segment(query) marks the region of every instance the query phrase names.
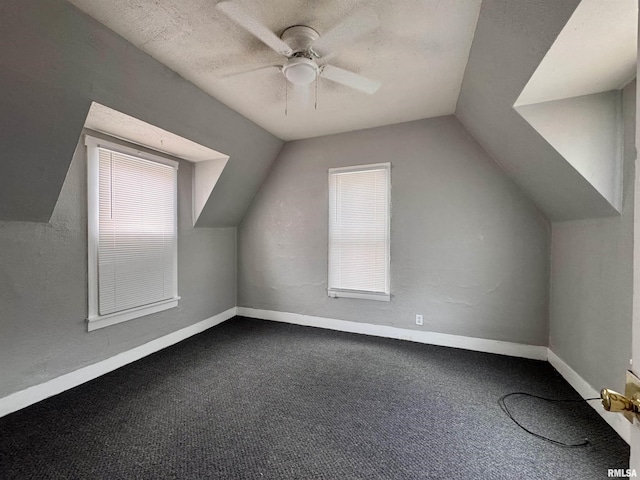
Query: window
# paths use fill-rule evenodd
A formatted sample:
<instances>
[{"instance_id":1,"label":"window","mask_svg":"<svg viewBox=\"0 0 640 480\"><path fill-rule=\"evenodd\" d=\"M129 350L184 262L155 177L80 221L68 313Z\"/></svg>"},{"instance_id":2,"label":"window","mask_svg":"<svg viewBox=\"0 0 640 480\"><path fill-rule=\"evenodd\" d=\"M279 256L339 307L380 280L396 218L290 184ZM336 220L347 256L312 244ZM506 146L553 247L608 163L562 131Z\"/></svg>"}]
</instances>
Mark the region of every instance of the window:
<instances>
[{"instance_id":1,"label":"window","mask_svg":"<svg viewBox=\"0 0 640 480\"><path fill-rule=\"evenodd\" d=\"M329 296L371 299L386 301L390 301L390 163L329 169L329 271L328 292Z\"/></svg>"},{"instance_id":2,"label":"window","mask_svg":"<svg viewBox=\"0 0 640 480\"><path fill-rule=\"evenodd\" d=\"M88 160L88 240L89 300L88 331L175 307L178 303L177 284L177 162L86 135Z\"/></svg>"}]
</instances>

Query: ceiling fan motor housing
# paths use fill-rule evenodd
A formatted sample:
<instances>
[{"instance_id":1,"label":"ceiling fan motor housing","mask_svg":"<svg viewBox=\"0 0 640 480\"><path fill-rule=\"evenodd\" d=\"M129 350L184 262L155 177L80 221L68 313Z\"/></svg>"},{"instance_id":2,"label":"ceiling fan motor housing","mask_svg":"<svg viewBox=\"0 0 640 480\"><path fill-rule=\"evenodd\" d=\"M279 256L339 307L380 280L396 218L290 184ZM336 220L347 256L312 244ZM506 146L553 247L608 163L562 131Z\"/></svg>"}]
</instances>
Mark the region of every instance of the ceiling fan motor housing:
<instances>
[{"instance_id":1,"label":"ceiling fan motor housing","mask_svg":"<svg viewBox=\"0 0 640 480\"><path fill-rule=\"evenodd\" d=\"M298 25L287 28L280 37L292 50L292 54L282 69L285 76L290 82L296 85L307 85L313 82L317 78L318 70L318 66L315 62L311 47L313 43L319 36L318 32L307 26Z\"/></svg>"},{"instance_id":2,"label":"ceiling fan motor housing","mask_svg":"<svg viewBox=\"0 0 640 480\"><path fill-rule=\"evenodd\" d=\"M310 27L302 25L297 25L288 28L282 33L281 38L291 49L293 53L292 56L296 56L296 54L302 54L302 56L307 56L307 58L312 58L312 54L311 45L320 37L317 31Z\"/></svg>"}]
</instances>

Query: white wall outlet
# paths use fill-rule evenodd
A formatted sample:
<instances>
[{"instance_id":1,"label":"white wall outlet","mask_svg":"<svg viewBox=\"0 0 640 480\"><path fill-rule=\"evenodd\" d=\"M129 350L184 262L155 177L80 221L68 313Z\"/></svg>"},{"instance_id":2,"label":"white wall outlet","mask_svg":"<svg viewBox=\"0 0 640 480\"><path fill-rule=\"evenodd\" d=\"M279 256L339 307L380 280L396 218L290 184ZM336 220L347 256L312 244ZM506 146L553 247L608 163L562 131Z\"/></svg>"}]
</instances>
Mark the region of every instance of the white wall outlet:
<instances>
[{"instance_id":1,"label":"white wall outlet","mask_svg":"<svg viewBox=\"0 0 640 480\"><path fill-rule=\"evenodd\" d=\"M419 314L416 314L416 325L423 325L423 315Z\"/></svg>"}]
</instances>

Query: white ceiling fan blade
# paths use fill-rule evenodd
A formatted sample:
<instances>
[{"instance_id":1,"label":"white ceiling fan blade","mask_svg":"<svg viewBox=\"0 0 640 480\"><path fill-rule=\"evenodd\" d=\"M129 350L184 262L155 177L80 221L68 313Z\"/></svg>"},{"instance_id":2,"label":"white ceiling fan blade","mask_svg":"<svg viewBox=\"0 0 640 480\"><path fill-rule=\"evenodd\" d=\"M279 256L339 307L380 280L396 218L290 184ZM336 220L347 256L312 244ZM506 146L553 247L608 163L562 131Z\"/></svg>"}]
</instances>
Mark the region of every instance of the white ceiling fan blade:
<instances>
[{"instance_id":1,"label":"white ceiling fan blade","mask_svg":"<svg viewBox=\"0 0 640 480\"><path fill-rule=\"evenodd\" d=\"M320 76L341 84L368 94L373 94L380 88L381 84L379 81L369 79L353 72L337 67L330 65L321 66Z\"/></svg>"},{"instance_id":2,"label":"white ceiling fan blade","mask_svg":"<svg viewBox=\"0 0 640 480\"><path fill-rule=\"evenodd\" d=\"M232 1L222 1L217 4L216 8L220 9L224 14L240 26L252 34L268 46L278 53L287 57L292 54L291 48L273 32L238 4Z\"/></svg>"},{"instance_id":3,"label":"white ceiling fan blade","mask_svg":"<svg viewBox=\"0 0 640 480\"><path fill-rule=\"evenodd\" d=\"M312 44L312 50L317 56L322 57L326 56L339 48L348 44L358 38L376 29L379 25L379 20L374 11L366 7L355 12L346 19L324 34Z\"/></svg>"}]
</instances>

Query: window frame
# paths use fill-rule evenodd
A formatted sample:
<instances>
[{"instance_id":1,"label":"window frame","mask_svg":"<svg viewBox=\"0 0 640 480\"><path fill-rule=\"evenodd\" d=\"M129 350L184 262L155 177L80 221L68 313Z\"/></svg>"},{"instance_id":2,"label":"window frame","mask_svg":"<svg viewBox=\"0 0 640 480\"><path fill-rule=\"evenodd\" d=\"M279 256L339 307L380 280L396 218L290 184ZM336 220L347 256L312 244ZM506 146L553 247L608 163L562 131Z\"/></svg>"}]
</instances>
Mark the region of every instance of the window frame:
<instances>
[{"instance_id":1,"label":"window frame","mask_svg":"<svg viewBox=\"0 0 640 480\"><path fill-rule=\"evenodd\" d=\"M181 297L178 294L178 252L177 247L178 241L178 174L179 162L145 151L118 143L85 133L85 142L87 158L87 235L88 257L88 304L87 329L91 331L144 316L177 307ZM99 315L99 280L98 273L99 221L99 147L118 153L169 166L175 169L173 192L174 224L175 243L173 249L174 281L173 298L104 315Z\"/></svg>"},{"instance_id":2,"label":"window frame","mask_svg":"<svg viewBox=\"0 0 640 480\"><path fill-rule=\"evenodd\" d=\"M328 169L329 197L328 239L327 278L327 296L334 298L346 298L385 301L387 302L391 300L391 250L390 246L391 240L391 223L392 211L391 188L391 162L385 162L381 163L332 168ZM332 182L332 175L336 174L345 173L362 172L382 169L387 170L387 190L388 194L387 203L386 246L386 256L385 263L386 269L385 288L385 292L380 292L364 290L359 290L335 288L330 287L331 269L331 234L332 222L331 217L332 203L335 199L335 193Z\"/></svg>"}]
</instances>

